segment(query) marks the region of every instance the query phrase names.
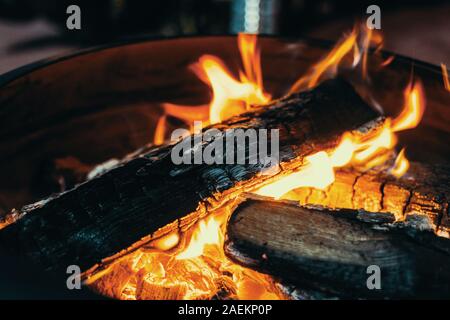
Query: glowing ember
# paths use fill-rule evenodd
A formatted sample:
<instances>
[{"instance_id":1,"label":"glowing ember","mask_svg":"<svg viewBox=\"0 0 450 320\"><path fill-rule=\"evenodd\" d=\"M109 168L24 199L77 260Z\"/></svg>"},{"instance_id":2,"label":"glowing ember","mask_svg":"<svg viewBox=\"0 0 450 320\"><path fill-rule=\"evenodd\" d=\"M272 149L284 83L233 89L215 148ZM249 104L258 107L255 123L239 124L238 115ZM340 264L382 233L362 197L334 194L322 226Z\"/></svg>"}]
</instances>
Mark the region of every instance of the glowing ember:
<instances>
[{"instance_id":1,"label":"glowing ember","mask_svg":"<svg viewBox=\"0 0 450 320\"><path fill-rule=\"evenodd\" d=\"M122 299L204 299L211 298L223 291L229 298L250 299L279 299L285 296L276 288L270 277L240 266L229 260L223 252L224 234L228 217L231 212L226 208L199 221L180 238L177 232L172 233L154 241L130 254L125 259L114 264L102 274L88 279L85 284L91 284L97 281L106 281L106 287L112 285L116 287L113 296Z\"/></svg>"},{"instance_id":2,"label":"glowing ember","mask_svg":"<svg viewBox=\"0 0 450 320\"><path fill-rule=\"evenodd\" d=\"M196 228L187 248L182 252L177 255L176 259L180 260L194 258L201 256L206 245L210 244L213 245L219 245L221 242L220 235L221 235L219 222L213 217L209 217L208 219L202 220L199 221L198 228Z\"/></svg>"},{"instance_id":3,"label":"glowing ember","mask_svg":"<svg viewBox=\"0 0 450 320\"><path fill-rule=\"evenodd\" d=\"M178 233L177 232L173 232L152 242L154 243L151 244L157 249L165 251L171 249L177 245L178 245L180 238Z\"/></svg>"}]
</instances>

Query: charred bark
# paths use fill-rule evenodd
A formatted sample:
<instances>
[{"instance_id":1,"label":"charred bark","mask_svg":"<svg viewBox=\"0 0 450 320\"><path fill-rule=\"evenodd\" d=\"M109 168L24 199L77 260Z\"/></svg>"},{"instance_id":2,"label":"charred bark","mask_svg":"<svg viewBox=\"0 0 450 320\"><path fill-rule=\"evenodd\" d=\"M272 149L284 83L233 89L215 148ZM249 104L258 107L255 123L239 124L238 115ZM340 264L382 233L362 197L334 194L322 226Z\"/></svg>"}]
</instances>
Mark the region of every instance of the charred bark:
<instances>
[{"instance_id":1,"label":"charred bark","mask_svg":"<svg viewBox=\"0 0 450 320\"><path fill-rule=\"evenodd\" d=\"M358 129L362 132L378 126L381 118L358 96L350 85L341 80L331 80L310 91L291 95L251 112L234 117L222 123L212 126L224 133L226 129L279 129L280 161L280 170L260 175L265 166L261 164L207 165L175 165L171 159L172 144L146 150L136 154L111 170L68 191L32 205L26 206L9 216L9 221L19 219L0 230L0 243L5 249L26 259L30 259L49 270L65 270L68 265L77 264L84 270L100 262L105 258L122 254L162 234L168 229L183 228L210 210L216 208L239 193L260 185L275 175L284 174L301 166L304 157L314 152L334 147L343 131Z\"/></svg>"},{"instance_id":2,"label":"charred bark","mask_svg":"<svg viewBox=\"0 0 450 320\"><path fill-rule=\"evenodd\" d=\"M230 219L225 250L229 257L241 264L268 273L300 288L327 293L332 296L347 298L448 298L450 294L450 240L436 235L429 231L423 231L404 222L395 222L394 215L387 213L371 213L361 210L333 210L320 207L302 207L293 202L255 199L248 199L237 207ZM377 271L367 269L370 265L380 269L380 289L368 289L377 282L368 278Z\"/></svg>"}]
</instances>

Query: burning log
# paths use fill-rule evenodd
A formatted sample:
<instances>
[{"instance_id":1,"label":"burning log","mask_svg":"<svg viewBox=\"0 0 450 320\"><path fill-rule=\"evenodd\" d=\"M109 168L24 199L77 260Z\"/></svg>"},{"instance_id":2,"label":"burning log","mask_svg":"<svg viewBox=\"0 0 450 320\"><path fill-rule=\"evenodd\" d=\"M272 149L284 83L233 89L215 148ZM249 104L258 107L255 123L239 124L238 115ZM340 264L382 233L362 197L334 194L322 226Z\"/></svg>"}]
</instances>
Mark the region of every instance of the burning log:
<instances>
[{"instance_id":1,"label":"burning log","mask_svg":"<svg viewBox=\"0 0 450 320\"><path fill-rule=\"evenodd\" d=\"M276 175L283 175L301 167L305 157L313 153L335 147L341 135L346 131L359 129L359 134L363 135L379 127L382 121L374 121L380 117L355 92L351 86L341 80L330 80L310 91L293 94L257 109L253 112L239 115L212 127L223 133L229 128L279 129L280 169L260 174L265 168L263 164L238 164L222 164L174 165L170 155L176 144L166 145L148 150L133 156L111 170L66 192L13 212L9 220L19 219L0 230L0 243L8 250L43 266L49 270L65 270L68 265L77 264L84 270L101 262L103 258L122 255L175 228L183 230L209 211L220 206L243 191L247 191L260 186ZM249 148L246 144L246 156Z\"/></svg>"},{"instance_id":2,"label":"burning log","mask_svg":"<svg viewBox=\"0 0 450 320\"><path fill-rule=\"evenodd\" d=\"M333 210L320 207L302 207L293 202L262 199L249 199L239 205L231 217L228 226L228 238L225 249L226 254L239 263L273 275L302 288L307 288L346 298L437 298L448 297L450 293L450 272L448 268L450 261L450 240L435 235L431 232L421 230L404 222L395 222L394 214L384 213L371 213L361 210ZM378 267L380 272L380 280L379 285L368 279Z\"/></svg>"},{"instance_id":3,"label":"burning log","mask_svg":"<svg viewBox=\"0 0 450 320\"><path fill-rule=\"evenodd\" d=\"M399 179L395 178L385 170L373 170L362 172L351 169L341 169L336 172L335 181L324 190L309 188L298 188L290 191L284 195L282 199L297 201L302 205L308 204L325 206L331 208L360 209L372 212L384 212L393 214L397 220L404 220L410 224L414 224L423 229L428 229L440 235L449 237L450 229L449 203L450 197L450 168L446 165L428 165L412 162L407 175Z\"/></svg>"}]
</instances>

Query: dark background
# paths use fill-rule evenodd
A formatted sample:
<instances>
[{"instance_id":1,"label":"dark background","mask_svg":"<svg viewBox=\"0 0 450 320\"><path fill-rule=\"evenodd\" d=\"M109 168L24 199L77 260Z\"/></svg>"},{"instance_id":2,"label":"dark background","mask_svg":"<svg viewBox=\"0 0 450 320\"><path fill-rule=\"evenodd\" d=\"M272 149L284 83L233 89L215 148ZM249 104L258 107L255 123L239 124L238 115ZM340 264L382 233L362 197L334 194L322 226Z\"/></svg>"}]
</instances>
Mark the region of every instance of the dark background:
<instances>
[{"instance_id":1,"label":"dark background","mask_svg":"<svg viewBox=\"0 0 450 320\"><path fill-rule=\"evenodd\" d=\"M329 39L337 39L346 31L350 30L356 20L367 17L366 11L367 5L376 4L381 8L382 29L386 38L386 48L393 51L436 64L443 62L450 65L450 2L439 0L417 1L348 1L326 0L176 0L153 1L119 0L0 0L0 74L27 63L75 49L112 41L126 37L146 34L156 36L172 36L202 34L224 34L242 31L255 31L260 33L299 37L304 36ZM66 7L71 4L78 4L81 9L82 30L69 31L66 27ZM245 20L254 22L245 28ZM260 20L255 25L255 17Z\"/></svg>"}]
</instances>

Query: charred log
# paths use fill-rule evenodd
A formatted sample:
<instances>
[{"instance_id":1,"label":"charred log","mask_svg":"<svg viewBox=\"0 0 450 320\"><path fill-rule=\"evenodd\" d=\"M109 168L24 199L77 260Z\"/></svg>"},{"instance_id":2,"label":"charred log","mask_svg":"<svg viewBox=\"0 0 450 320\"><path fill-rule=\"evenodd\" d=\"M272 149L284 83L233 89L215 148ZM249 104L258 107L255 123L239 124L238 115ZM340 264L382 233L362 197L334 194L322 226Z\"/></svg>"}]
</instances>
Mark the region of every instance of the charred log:
<instances>
[{"instance_id":1,"label":"charred log","mask_svg":"<svg viewBox=\"0 0 450 320\"><path fill-rule=\"evenodd\" d=\"M333 210L320 207L302 207L292 202L250 199L239 205L230 219L228 227L228 238L225 249L228 256L239 263L273 275L302 288L321 291L341 298L447 298L450 293L450 272L448 268L450 261L450 240L437 236L429 231L423 231L404 222L395 222L394 215L387 213L371 213L361 210ZM374 266L380 270L379 286L374 282L368 283L368 279L375 271L368 272L368 266Z\"/></svg>"},{"instance_id":2,"label":"charred log","mask_svg":"<svg viewBox=\"0 0 450 320\"><path fill-rule=\"evenodd\" d=\"M280 170L261 175L264 164L227 165L223 164L175 165L171 159L172 144L146 150L133 156L107 172L78 186L71 190L13 212L9 217L10 221L15 220L0 231L0 243L8 250L26 259L30 259L49 270L65 270L68 265L77 264L84 270L100 262L105 258L120 255L164 233L166 229L183 228L210 210L216 208L239 193L260 185L275 175L284 174L301 166L303 158L312 153L334 147L343 131L359 129L363 132L379 125L380 121L375 121L379 116L358 96L350 85L341 80L331 80L310 91L291 95L252 112L240 115L213 126L224 134L226 129L279 129Z\"/></svg>"},{"instance_id":3,"label":"charred log","mask_svg":"<svg viewBox=\"0 0 450 320\"><path fill-rule=\"evenodd\" d=\"M449 213L450 191L450 167L446 165L429 165L412 162L407 174L400 179L394 177L386 170L376 169L364 172L360 172L352 169L342 169L337 171L334 183L324 190L309 188L297 188L284 195L282 199L298 201L302 205L308 204L319 205L332 208L361 209L372 212L385 212L394 214L397 220L405 220L406 223L415 224L418 228L431 230L440 235L450 237L450 218Z\"/></svg>"}]
</instances>

